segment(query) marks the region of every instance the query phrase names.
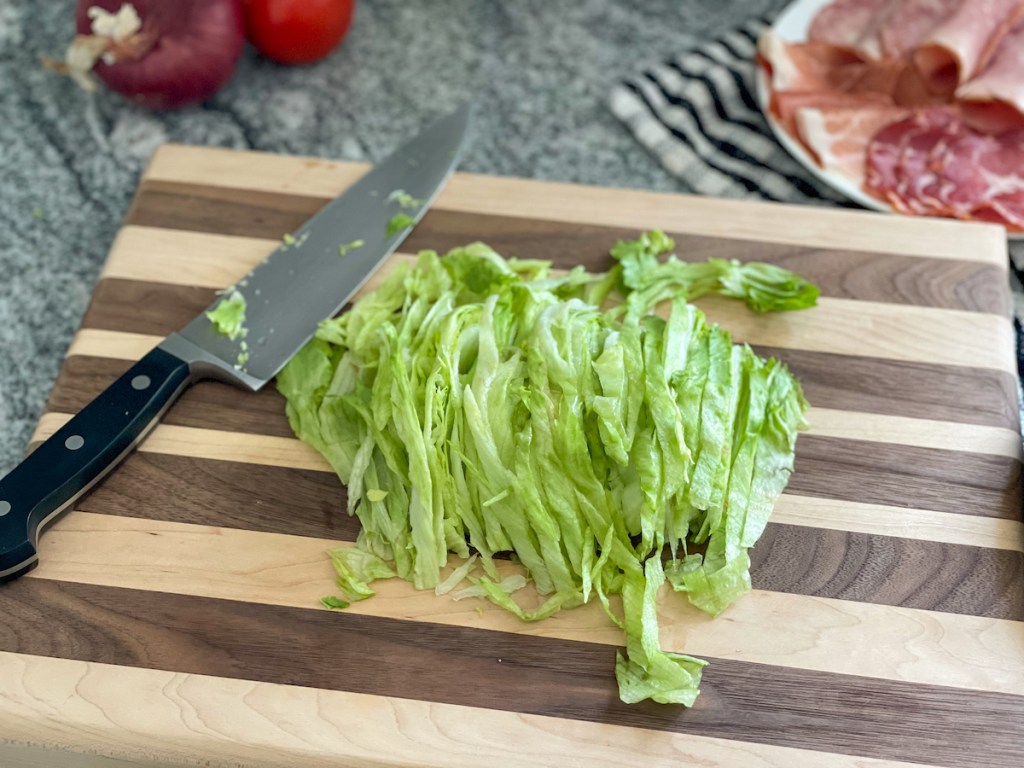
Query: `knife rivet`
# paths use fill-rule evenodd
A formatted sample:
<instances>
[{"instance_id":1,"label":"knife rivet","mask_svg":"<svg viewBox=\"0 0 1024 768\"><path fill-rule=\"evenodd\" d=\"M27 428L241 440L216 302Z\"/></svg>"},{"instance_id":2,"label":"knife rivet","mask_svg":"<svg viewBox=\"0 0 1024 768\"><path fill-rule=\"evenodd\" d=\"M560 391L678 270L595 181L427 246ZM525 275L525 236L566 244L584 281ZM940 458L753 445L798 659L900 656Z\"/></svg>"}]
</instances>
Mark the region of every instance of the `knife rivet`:
<instances>
[{"instance_id":1,"label":"knife rivet","mask_svg":"<svg viewBox=\"0 0 1024 768\"><path fill-rule=\"evenodd\" d=\"M78 450L83 447L85 442L83 437L79 435L72 435L65 440L65 447L69 450L73 451Z\"/></svg>"},{"instance_id":2,"label":"knife rivet","mask_svg":"<svg viewBox=\"0 0 1024 768\"><path fill-rule=\"evenodd\" d=\"M7 501L0 500L0 517L3 517L11 511L12 507L11 503Z\"/></svg>"},{"instance_id":3,"label":"knife rivet","mask_svg":"<svg viewBox=\"0 0 1024 768\"><path fill-rule=\"evenodd\" d=\"M131 380L131 385L134 390L145 390L151 385L151 379L145 375L138 375Z\"/></svg>"}]
</instances>

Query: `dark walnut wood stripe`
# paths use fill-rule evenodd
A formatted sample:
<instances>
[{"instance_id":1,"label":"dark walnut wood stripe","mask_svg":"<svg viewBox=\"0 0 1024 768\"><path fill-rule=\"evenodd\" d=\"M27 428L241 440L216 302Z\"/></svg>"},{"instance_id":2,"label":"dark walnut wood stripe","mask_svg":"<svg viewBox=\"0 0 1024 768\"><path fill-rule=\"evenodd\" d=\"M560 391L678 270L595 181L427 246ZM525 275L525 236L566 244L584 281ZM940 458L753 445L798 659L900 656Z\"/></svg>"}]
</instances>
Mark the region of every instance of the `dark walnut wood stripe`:
<instances>
[{"instance_id":1,"label":"dark walnut wood stripe","mask_svg":"<svg viewBox=\"0 0 1024 768\"><path fill-rule=\"evenodd\" d=\"M213 526L343 541L355 541L360 528L358 519L347 514L347 493L335 474L326 472L135 452L75 504L76 508L89 512L171 522Z\"/></svg>"},{"instance_id":2,"label":"dark walnut wood stripe","mask_svg":"<svg viewBox=\"0 0 1024 768\"><path fill-rule=\"evenodd\" d=\"M1000 427L1019 432L1019 416L1016 378L1009 372L965 367L859 357L756 346L757 354L782 359L801 382L807 399L816 407Z\"/></svg>"},{"instance_id":3,"label":"dark walnut wood stripe","mask_svg":"<svg viewBox=\"0 0 1024 768\"><path fill-rule=\"evenodd\" d=\"M691 262L721 257L772 262L796 271L819 285L826 296L912 304L1009 314L1006 271L996 266L960 261L732 240L675 233L680 257ZM322 198L145 180L125 222L129 224L277 240L298 227L328 201ZM425 248L442 251L482 239L504 255L549 259L565 269L582 263L593 269L605 269L612 264L607 250L618 240L635 237L638 230L438 210L430 211L402 247L410 252Z\"/></svg>"},{"instance_id":4,"label":"dark walnut wood stripe","mask_svg":"<svg viewBox=\"0 0 1024 768\"><path fill-rule=\"evenodd\" d=\"M770 522L759 542L751 550L753 587L759 589L954 613L961 613L1020 621L1024 619L1024 553L850 532L807 528Z\"/></svg>"},{"instance_id":5,"label":"dark walnut wood stripe","mask_svg":"<svg viewBox=\"0 0 1024 768\"><path fill-rule=\"evenodd\" d=\"M694 709L654 704L624 705L618 701L613 673L614 648L595 644L354 615L24 578L0 589L0 608L7 619L0 631L0 647L6 651L138 667L414 699L762 743L962 768L990 768L1019 766L1019 730L1024 714L1024 697L977 692L714 659L706 671L702 695Z\"/></svg>"},{"instance_id":6,"label":"dark walnut wood stripe","mask_svg":"<svg viewBox=\"0 0 1024 768\"><path fill-rule=\"evenodd\" d=\"M752 553L754 586L758 589L1016 620L1024 619L1024 572L1024 555L1018 552L771 523ZM358 520L346 515L347 494L337 478L327 473L162 455L136 453L75 506L82 510L97 513L354 542L359 530Z\"/></svg>"},{"instance_id":7,"label":"dark walnut wood stripe","mask_svg":"<svg viewBox=\"0 0 1024 768\"><path fill-rule=\"evenodd\" d=\"M869 503L1020 520L1021 516L1021 464L1015 458L809 435L801 435L797 440L795 468L787 488L788 493Z\"/></svg>"},{"instance_id":8,"label":"dark walnut wood stripe","mask_svg":"<svg viewBox=\"0 0 1024 768\"><path fill-rule=\"evenodd\" d=\"M757 353L777 357L787 363L804 384L809 399L815 406L1007 427L1016 430L1018 425L1016 385L1011 373L1003 371L921 363L755 346ZM215 298L215 291L208 289L158 284L112 278L103 280L97 285L92 302L83 321L83 327L97 329L163 336L179 329L210 305Z\"/></svg>"}]
</instances>

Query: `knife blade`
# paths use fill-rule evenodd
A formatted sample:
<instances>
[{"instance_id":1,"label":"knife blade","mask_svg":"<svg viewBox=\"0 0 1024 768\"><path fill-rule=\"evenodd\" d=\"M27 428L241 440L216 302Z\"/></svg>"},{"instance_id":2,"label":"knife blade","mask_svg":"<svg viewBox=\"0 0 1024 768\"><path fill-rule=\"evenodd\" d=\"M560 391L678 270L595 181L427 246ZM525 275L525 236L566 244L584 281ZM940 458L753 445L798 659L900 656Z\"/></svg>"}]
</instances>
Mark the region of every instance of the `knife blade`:
<instances>
[{"instance_id":1,"label":"knife blade","mask_svg":"<svg viewBox=\"0 0 1024 768\"><path fill-rule=\"evenodd\" d=\"M470 120L468 103L439 120L378 165L284 240L278 248L225 294L238 293L245 305L244 334L231 339L209 316L226 297L219 298L183 328L165 339L0 480L0 583L17 578L38 565L38 540L41 530L111 470L137 446L187 387L204 378L218 379L255 392L269 382L314 333L320 321L336 314L394 251L428 209L458 163ZM398 231L389 225L398 214L407 217Z\"/></svg>"}]
</instances>

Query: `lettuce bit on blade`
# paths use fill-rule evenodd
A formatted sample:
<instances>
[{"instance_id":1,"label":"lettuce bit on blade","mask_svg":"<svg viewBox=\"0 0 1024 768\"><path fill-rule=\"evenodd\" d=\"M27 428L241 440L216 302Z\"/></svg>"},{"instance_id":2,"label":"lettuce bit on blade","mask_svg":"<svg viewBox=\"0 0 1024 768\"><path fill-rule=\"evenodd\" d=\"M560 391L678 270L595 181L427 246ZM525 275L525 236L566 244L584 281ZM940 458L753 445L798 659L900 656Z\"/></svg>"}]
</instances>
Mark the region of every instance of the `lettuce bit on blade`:
<instances>
[{"instance_id":1,"label":"lettuce bit on blade","mask_svg":"<svg viewBox=\"0 0 1024 768\"><path fill-rule=\"evenodd\" d=\"M227 295L223 297L214 309L205 313L217 331L233 341L246 335L244 324L247 306L246 299L237 289L232 289Z\"/></svg>"},{"instance_id":2,"label":"lettuce bit on blade","mask_svg":"<svg viewBox=\"0 0 1024 768\"><path fill-rule=\"evenodd\" d=\"M350 251L363 247L365 245L365 241L361 239L357 239L347 244L339 245L339 256L345 257Z\"/></svg>"},{"instance_id":3,"label":"lettuce bit on blade","mask_svg":"<svg viewBox=\"0 0 1024 768\"><path fill-rule=\"evenodd\" d=\"M703 611L715 616L750 589L749 554L792 470L795 443L807 406L798 383L781 363L756 356L687 301L710 292L741 298L756 312L813 307L819 291L800 277L775 266L719 260L690 264L669 255L675 245L661 232L651 232L611 249L617 262L608 273L594 274L580 268L558 274L546 261L505 259L480 242L441 255L423 250L413 265L400 265L342 316L326 321L277 378L295 434L323 454L348 488L349 509L362 523L357 546L331 552L345 603L369 597L371 580L396 574L420 588L445 593L467 578L473 585L452 592L453 598L481 597L529 622L565 609L596 600L625 634L626 651L614 665L621 700L692 704L699 691L703 661L659 647L656 600L665 581ZM498 569L496 554L509 553L519 570ZM441 572L452 554L455 570L442 582ZM663 599L680 599L662 588Z\"/></svg>"},{"instance_id":4,"label":"lettuce bit on blade","mask_svg":"<svg viewBox=\"0 0 1024 768\"><path fill-rule=\"evenodd\" d=\"M403 213L398 213L388 221L386 229L386 236L390 238L408 228L412 227L415 223L415 219L407 214Z\"/></svg>"}]
</instances>

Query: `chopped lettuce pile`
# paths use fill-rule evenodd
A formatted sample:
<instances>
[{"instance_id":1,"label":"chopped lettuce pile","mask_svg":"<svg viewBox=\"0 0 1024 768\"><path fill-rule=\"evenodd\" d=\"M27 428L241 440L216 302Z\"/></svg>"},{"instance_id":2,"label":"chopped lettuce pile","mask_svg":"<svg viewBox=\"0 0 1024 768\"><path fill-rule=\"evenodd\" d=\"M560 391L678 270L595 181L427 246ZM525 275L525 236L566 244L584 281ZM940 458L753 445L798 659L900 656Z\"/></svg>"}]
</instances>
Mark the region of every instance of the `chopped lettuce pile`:
<instances>
[{"instance_id":1,"label":"chopped lettuce pile","mask_svg":"<svg viewBox=\"0 0 1024 768\"><path fill-rule=\"evenodd\" d=\"M664 582L714 616L750 589L748 548L757 541L792 469L795 442L807 406L798 383L779 361L762 359L705 318L688 300L711 292L742 299L759 313L813 306L819 290L792 272L764 264L719 260L690 264L668 256L675 244L658 231L612 248L617 263L609 273L554 272L547 261L505 259L480 242L442 255L423 250L414 264L400 266L348 312L321 325L315 337L277 377L294 432L324 455L348 487L349 510L363 525L356 547L331 552L343 598L324 598L328 608L372 596L371 580L396 576L444 593L466 578L473 584L461 594L479 595L530 622L596 599L625 634L627 651L615 663L621 699L693 705L704 661L660 648L655 597ZM508 552L526 574L502 579L494 560ZM450 552L465 561L454 575L440 579ZM529 579L536 594L530 602L515 594ZM653 311L668 301L664 319Z\"/></svg>"}]
</instances>

